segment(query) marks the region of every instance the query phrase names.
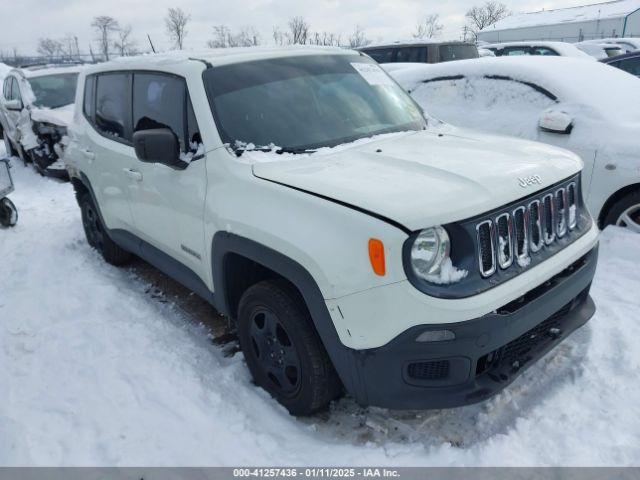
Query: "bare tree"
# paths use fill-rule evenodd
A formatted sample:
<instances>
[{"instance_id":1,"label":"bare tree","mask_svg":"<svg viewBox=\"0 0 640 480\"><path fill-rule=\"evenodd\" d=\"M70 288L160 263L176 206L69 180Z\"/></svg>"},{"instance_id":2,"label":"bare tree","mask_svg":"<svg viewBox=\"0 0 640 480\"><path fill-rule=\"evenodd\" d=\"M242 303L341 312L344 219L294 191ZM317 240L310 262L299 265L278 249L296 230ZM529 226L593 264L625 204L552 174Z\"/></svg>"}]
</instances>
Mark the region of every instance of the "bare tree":
<instances>
[{"instance_id":1,"label":"bare tree","mask_svg":"<svg viewBox=\"0 0 640 480\"><path fill-rule=\"evenodd\" d=\"M505 4L493 0L489 0L483 6L475 6L468 10L466 14L466 17L469 22L469 29L476 39L479 31L492 25L511 14Z\"/></svg>"},{"instance_id":2,"label":"bare tree","mask_svg":"<svg viewBox=\"0 0 640 480\"><path fill-rule=\"evenodd\" d=\"M297 16L291 18L288 23L290 33L289 42L293 44L306 44L309 37L309 24L305 21L303 17Z\"/></svg>"},{"instance_id":3,"label":"bare tree","mask_svg":"<svg viewBox=\"0 0 640 480\"><path fill-rule=\"evenodd\" d=\"M341 36L331 32L322 31L324 32L314 32L310 35L308 40L308 44L312 45L329 46L341 46Z\"/></svg>"},{"instance_id":4,"label":"bare tree","mask_svg":"<svg viewBox=\"0 0 640 480\"><path fill-rule=\"evenodd\" d=\"M357 24L354 31L351 35L348 40L348 44L350 48L356 48L363 47L370 44L371 42L365 35L364 30Z\"/></svg>"},{"instance_id":5,"label":"bare tree","mask_svg":"<svg viewBox=\"0 0 640 480\"><path fill-rule=\"evenodd\" d=\"M186 26L192 17L179 8L169 8L165 21L166 30L167 34L174 43L175 47L181 50L183 49L184 41L187 34Z\"/></svg>"},{"instance_id":6,"label":"bare tree","mask_svg":"<svg viewBox=\"0 0 640 480\"><path fill-rule=\"evenodd\" d=\"M214 25L213 28L213 39L207 41L207 46L210 48L229 48L229 39L231 35L230 30L227 26L223 25Z\"/></svg>"},{"instance_id":7,"label":"bare tree","mask_svg":"<svg viewBox=\"0 0 640 480\"><path fill-rule=\"evenodd\" d=\"M54 57L62 55L63 47L60 41L49 38L39 38L38 43L37 50L40 55L47 57L51 59Z\"/></svg>"},{"instance_id":8,"label":"bare tree","mask_svg":"<svg viewBox=\"0 0 640 480\"><path fill-rule=\"evenodd\" d=\"M422 23L417 24L416 31L413 35L414 38L421 39L428 39L433 38L438 36L442 33L443 27L442 23L440 23L440 19L439 14L432 14L428 15Z\"/></svg>"},{"instance_id":9,"label":"bare tree","mask_svg":"<svg viewBox=\"0 0 640 480\"><path fill-rule=\"evenodd\" d=\"M113 43L114 48L121 56L125 56L132 55L136 53L135 45L136 41L131 38L132 29L131 25L127 25L117 31L118 37Z\"/></svg>"},{"instance_id":10,"label":"bare tree","mask_svg":"<svg viewBox=\"0 0 640 480\"><path fill-rule=\"evenodd\" d=\"M272 32L272 36L275 44L281 46L290 43L287 37L287 33L282 31L279 26L274 26Z\"/></svg>"},{"instance_id":11,"label":"bare tree","mask_svg":"<svg viewBox=\"0 0 640 480\"><path fill-rule=\"evenodd\" d=\"M119 30L119 24L113 17L107 16L98 16L93 19L91 26L97 31L97 38L101 52L105 60L108 61L109 57L111 43L111 34Z\"/></svg>"},{"instance_id":12,"label":"bare tree","mask_svg":"<svg viewBox=\"0 0 640 480\"><path fill-rule=\"evenodd\" d=\"M246 26L241 28L237 33L233 33L226 25L217 25L213 27L214 34L213 39L207 41L207 47L212 48L248 47L260 45L260 37L254 26Z\"/></svg>"}]
</instances>

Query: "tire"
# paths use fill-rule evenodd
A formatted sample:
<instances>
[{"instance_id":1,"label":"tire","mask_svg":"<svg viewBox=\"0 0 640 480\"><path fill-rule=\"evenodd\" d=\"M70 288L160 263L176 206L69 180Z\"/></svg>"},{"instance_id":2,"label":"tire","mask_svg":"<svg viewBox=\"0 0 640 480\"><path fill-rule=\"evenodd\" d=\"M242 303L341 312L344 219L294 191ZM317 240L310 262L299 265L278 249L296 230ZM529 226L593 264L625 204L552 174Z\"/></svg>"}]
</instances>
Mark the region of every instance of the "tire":
<instances>
[{"instance_id":1,"label":"tire","mask_svg":"<svg viewBox=\"0 0 640 480\"><path fill-rule=\"evenodd\" d=\"M260 282L247 289L240 301L238 312L238 337L249 369L256 384L266 390L293 415L306 416L327 408L330 402L342 394L342 385L315 329L310 315L302 297L294 288L284 281L269 280Z\"/></svg>"},{"instance_id":2,"label":"tire","mask_svg":"<svg viewBox=\"0 0 640 480\"><path fill-rule=\"evenodd\" d=\"M90 194L87 192L81 195L79 201L81 212L83 226L88 243L99 252L107 263L117 266L123 265L127 263L131 260L132 255L128 252L120 247L110 239L102 222Z\"/></svg>"},{"instance_id":3,"label":"tire","mask_svg":"<svg viewBox=\"0 0 640 480\"><path fill-rule=\"evenodd\" d=\"M6 228L15 226L18 220L18 213L16 207L10 199L5 197L5 198L0 199L0 226Z\"/></svg>"},{"instance_id":4,"label":"tire","mask_svg":"<svg viewBox=\"0 0 640 480\"><path fill-rule=\"evenodd\" d=\"M616 225L624 227L637 233L640 233L640 190L636 190L624 196L613 204L605 218L604 227L611 225Z\"/></svg>"}]
</instances>

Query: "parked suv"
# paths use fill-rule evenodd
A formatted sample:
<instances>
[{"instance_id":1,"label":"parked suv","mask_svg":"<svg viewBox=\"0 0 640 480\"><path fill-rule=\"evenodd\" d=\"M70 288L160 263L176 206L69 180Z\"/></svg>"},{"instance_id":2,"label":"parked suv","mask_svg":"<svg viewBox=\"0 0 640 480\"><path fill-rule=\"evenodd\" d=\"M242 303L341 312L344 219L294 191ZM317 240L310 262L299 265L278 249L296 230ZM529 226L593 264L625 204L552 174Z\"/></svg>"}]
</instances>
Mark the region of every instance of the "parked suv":
<instances>
[{"instance_id":1,"label":"parked suv","mask_svg":"<svg viewBox=\"0 0 640 480\"><path fill-rule=\"evenodd\" d=\"M346 390L361 404L403 409L452 407L484 400L507 386L519 373L585 323L595 312L588 290L596 267L598 231L583 203L580 186L581 161L571 153L540 144L440 127L426 118L416 103L368 57L353 51L303 47L143 56L92 66L80 75L75 117L66 159L81 211L87 240L111 264L122 265L134 254L147 260L210 302L235 321L241 348L254 379L294 414L308 414L325 407Z\"/></svg>"},{"instance_id":2,"label":"parked suv","mask_svg":"<svg viewBox=\"0 0 640 480\"><path fill-rule=\"evenodd\" d=\"M6 151L19 157L25 162L33 162L34 166L39 172L57 176L66 176L65 166L61 159L65 147L67 126L72 121L78 73L82 67L77 66L55 67L42 66L11 70L4 80L2 87L2 97L0 101L0 129L3 133Z\"/></svg>"},{"instance_id":3,"label":"parked suv","mask_svg":"<svg viewBox=\"0 0 640 480\"><path fill-rule=\"evenodd\" d=\"M427 42L419 42L397 43L364 47L358 50L368 55L379 63L436 63L475 58L479 58L478 48L474 44L456 41L448 42L437 42L429 41Z\"/></svg>"}]
</instances>

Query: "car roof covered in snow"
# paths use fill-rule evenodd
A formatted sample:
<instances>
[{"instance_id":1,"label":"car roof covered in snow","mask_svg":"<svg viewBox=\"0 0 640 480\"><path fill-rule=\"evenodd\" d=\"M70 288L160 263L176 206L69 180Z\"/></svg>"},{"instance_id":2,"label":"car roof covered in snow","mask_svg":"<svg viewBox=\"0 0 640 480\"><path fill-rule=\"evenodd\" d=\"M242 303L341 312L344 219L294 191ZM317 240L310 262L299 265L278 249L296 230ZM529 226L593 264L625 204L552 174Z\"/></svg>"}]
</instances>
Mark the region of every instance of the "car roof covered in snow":
<instances>
[{"instance_id":1,"label":"car roof covered in snow","mask_svg":"<svg viewBox=\"0 0 640 480\"><path fill-rule=\"evenodd\" d=\"M555 50L562 56L574 57L586 59L593 58L570 43L549 41L520 41L516 42L510 42L487 44L481 47L489 49L493 48L518 47L524 46L539 47L547 47Z\"/></svg>"},{"instance_id":2,"label":"car roof covered in snow","mask_svg":"<svg viewBox=\"0 0 640 480\"><path fill-rule=\"evenodd\" d=\"M552 94L562 103L580 104L594 108L604 115L627 119L637 123L640 119L640 113L637 107L640 103L640 84L637 78L623 71L598 62L586 61L579 59L555 56L517 56L464 60L435 64L419 64L391 72L394 78L406 89L410 91L414 90L426 82L464 77L496 77L507 80L513 80L537 86Z\"/></svg>"},{"instance_id":3,"label":"car roof covered in snow","mask_svg":"<svg viewBox=\"0 0 640 480\"><path fill-rule=\"evenodd\" d=\"M502 30L549 25L553 25L565 23L583 22L622 17L630 14L640 8L640 0L615 0L612 1L559 9L545 10L527 13L516 14L503 19L497 22L493 25L482 30L484 31Z\"/></svg>"},{"instance_id":4,"label":"car roof covered in snow","mask_svg":"<svg viewBox=\"0 0 640 480\"><path fill-rule=\"evenodd\" d=\"M29 78L35 78L44 76L60 74L79 73L86 67L83 65L72 65L68 66L60 65L47 65L45 66L37 66L18 68L11 70L22 76Z\"/></svg>"},{"instance_id":5,"label":"car roof covered in snow","mask_svg":"<svg viewBox=\"0 0 640 480\"><path fill-rule=\"evenodd\" d=\"M282 47L275 46L230 48L172 51L160 53L153 53L117 58L111 61L91 66L87 70L87 74L103 71L109 71L127 69L148 69L160 67L175 68L180 66L193 65L209 65L214 66L273 58L314 55L337 55L358 54L358 52L337 47L307 46L294 45Z\"/></svg>"}]
</instances>

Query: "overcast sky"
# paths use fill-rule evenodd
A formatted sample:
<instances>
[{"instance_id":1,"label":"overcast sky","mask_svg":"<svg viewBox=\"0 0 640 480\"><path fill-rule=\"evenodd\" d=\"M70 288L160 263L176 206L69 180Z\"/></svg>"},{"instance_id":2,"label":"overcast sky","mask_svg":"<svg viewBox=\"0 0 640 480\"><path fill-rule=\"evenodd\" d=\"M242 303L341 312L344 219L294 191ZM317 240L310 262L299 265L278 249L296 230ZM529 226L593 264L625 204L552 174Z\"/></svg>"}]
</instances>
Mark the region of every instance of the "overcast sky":
<instances>
[{"instance_id":1,"label":"overcast sky","mask_svg":"<svg viewBox=\"0 0 640 480\"><path fill-rule=\"evenodd\" d=\"M15 1L3 0L3 20L0 27L0 50L9 53L16 47L21 54L35 53L38 37L61 38L68 34L78 36L81 51L88 52L89 44L95 40L90 24L93 17L99 15L112 15L123 25L131 24L139 49L148 50L146 35L150 35L157 49L167 49L171 46L165 34L164 19L167 8L178 6L191 15L186 42L186 48L203 48L211 35L212 25L224 24L234 29L247 25L253 25L260 34L264 43L270 42L273 25L285 26L291 16L303 16L311 26L312 30L340 33L346 39L358 24L363 28L367 37L374 41L385 41L410 37L418 20L433 12L439 14L444 25L443 36L449 39L459 38L465 21L464 16L470 6L481 4L482 0L213 0L23 0ZM523 12L593 3L587 0L502 0L514 12Z\"/></svg>"}]
</instances>

